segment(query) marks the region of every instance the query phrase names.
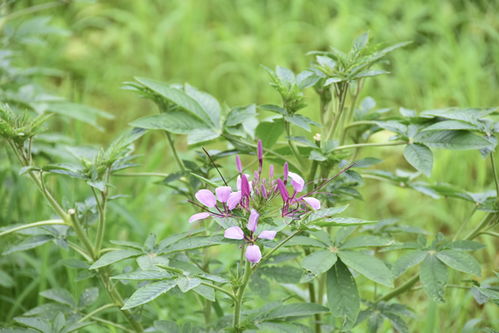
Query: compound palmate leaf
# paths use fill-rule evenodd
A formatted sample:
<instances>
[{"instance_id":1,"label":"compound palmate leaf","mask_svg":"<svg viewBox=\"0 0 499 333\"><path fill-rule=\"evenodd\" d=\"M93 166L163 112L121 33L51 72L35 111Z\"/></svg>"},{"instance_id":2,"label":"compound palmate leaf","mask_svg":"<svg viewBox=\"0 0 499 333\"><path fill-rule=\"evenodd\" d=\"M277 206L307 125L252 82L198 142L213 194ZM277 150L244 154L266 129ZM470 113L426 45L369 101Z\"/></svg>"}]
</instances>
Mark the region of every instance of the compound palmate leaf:
<instances>
[{"instance_id":1,"label":"compound palmate leaf","mask_svg":"<svg viewBox=\"0 0 499 333\"><path fill-rule=\"evenodd\" d=\"M342 261L337 261L335 265L327 272L327 288L328 304L333 316L344 318L346 326L352 326L356 321L360 307L360 299L357 287L354 279L351 273Z\"/></svg>"},{"instance_id":2,"label":"compound palmate leaf","mask_svg":"<svg viewBox=\"0 0 499 333\"><path fill-rule=\"evenodd\" d=\"M136 290L126 302L122 308L124 310L133 308L149 302L153 300L163 294L167 292L171 289L176 286L176 281L172 280L165 280L167 281L154 282Z\"/></svg>"}]
</instances>

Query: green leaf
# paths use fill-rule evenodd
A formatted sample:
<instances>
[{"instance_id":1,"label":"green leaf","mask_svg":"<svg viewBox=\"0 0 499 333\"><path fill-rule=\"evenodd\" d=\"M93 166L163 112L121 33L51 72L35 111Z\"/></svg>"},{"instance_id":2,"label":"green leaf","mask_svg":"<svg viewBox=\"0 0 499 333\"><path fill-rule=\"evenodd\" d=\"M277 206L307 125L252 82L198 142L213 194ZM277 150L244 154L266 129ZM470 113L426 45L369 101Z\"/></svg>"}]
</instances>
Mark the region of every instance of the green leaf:
<instances>
[{"instance_id":1,"label":"green leaf","mask_svg":"<svg viewBox=\"0 0 499 333\"><path fill-rule=\"evenodd\" d=\"M445 121L440 121L434 124L424 128L422 131L448 130L478 130L479 128L475 125L461 121L455 120L447 120Z\"/></svg>"},{"instance_id":2,"label":"green leaf","mask_svg":"<svg viewBox=\"0 0 499 333\"><path fill-rule=\"evenodd\" d=\"M82 308L88 306L92 304L98 299L99 293L99 288L95 287L89 287L91 288L86 288L80 296L78 304L78 307Z\"/></svg>"},{"instance_id":3,"label":"green leaf","mask_svg":"<svg viewBox=\"0 0 499 333\"><path fill-rule=\"evenodd\" d=\"M279 119L272 122L260 122L257 128L255 133L256 137L262 140L263 146L265 148L270 148L276 143L278 139L284 131L284 123L282 119Z\"/></svg>"},{"instance_id":4,"label":"green leaf","mask_svg":"<svg viewBox=\"0 0 499 333\"><path fill-rule=\"evenodd\" d=\"M418 264L424 260L428 252L416 250L418 251L413 251L406 254L400 257L395 263L392 268L393 274L394 272L395 277L398 277L404 273L408 269Z\"/></svg>"},{"instance_id":5,"label":"green leaf","mask_svg":"<svg viewBox=\"0 0 499 333\"><path fill-rule=\"evenodd\" d=\"M470 108L466 108L462 109L456 108L447 108L445 109L428 110L421 113L421 116L430 116L443 118L461 121L467 122L473 124L478 124L478 119L482 118L497 110L494 108L484 109Z\"/></svg>"},{"instance_id":6,"label":"green leaf","mask_svg":"<svg viewBox=\"0 0 499 333\"><path fill-rule=\"evenodd\" d=\"M414 168L430 177L433 163L433 157L432 152L427 146L417 143L412 144L408 144L405 148L403 154L408 163L412 165Z\"/></svg>"},{"instance_id":7,"label":"green leaf","mask_svg":"<svg viewBox=\"0 0 499 333\"><path fill-rule=\"evenodd\" d=\"M376 223L378 221L370 221L356 218L340 217L334 217L336 218L327 219L324 221L320 221L322 222L315 223L315 225L333 227L333 226L344 227L363 225L372 224Z\"/></svg>"},{"instance_id":8,"label":"green leaf","mask_svg":"<svg viewBox=\"0 0 499 333\"><path fill-rule=\"evenodd\" d=\"M302 267L315 275L318 275L327 271L335 264L337 260L337 256L332 252L328 250L324 250L322 251L318 251L311 254L305 257L302 262Z\"/></svg>"},{"instance_id":9,"label":"green leaf","mask_svg":"<svg viewBox=\"0 0 499 333\"><path fill-rule=\"evenodd\" d=\"M448 274L447 267L434 255L428 255L424 260L421 266L420 275L420 280L426 293L435 301L440 302L444 302L445 286L447 282L448 278Z\"/></svg>"},{"instance_id":10,"label":"green leaf","mask_svg":"<svg viewBox=\"0 0 499 333\"><path fill-rule=\"evenodd\" d=\"M310 303L295 303L293 304L285 304L269 311L266 315L264 319L266 321L281 319L292 317L302 317L311 316L316 314L328 312L328 308L318 304Z\"/></svg>"},{"instance_id":11,"label":"green leaf","mask_svg":"<svg viewBox=\"0 0 499 333\"><path fill-rule=\"evenodd\" d=\"M54 239L54 237L50 235L38 235L25 239L19 243L8 247L2 254L5 255L20 251L23 251L35 248L44 244Z\"/></svg>"},{"instance_id":12,"label":"green leaf","mask_svg":"<svg viewBox=\"0 0 499 333\"><path fill-rule=\"evenodd\" d=\"M142 271L138 271L120 274L115 276L112 276L111 279L122 280L139 280L137 281L146 280L157 280L166 279L171 277L171 274L165 271L151 270L146 270Z\"/></svg>"},{"instance_id":13,"label":"green leaf","mask_svg":"<svg viewBox=\"0 0 499 333\"><path fill-rule=\"evenodd\" d=\"M480 243L475 241L465 240L459 240L449 243L447 246L452 249L463 251L473 251L481 249L485 247L484 245Z\"/></svg>"},{"instance_id":14,"label":"green leaf","mask_svg":"<svg viewBox=\"0 0 499 333\"><path fill-rule=\"evenodd\" d=\"M304 236L296 236L292 238L283 246L303 246L318 247L322 247L324 248L328 246L322 242L312 238Z\"/></svg>"},{"instance_id":15,"label":"green leaf","mask_svg":"<svg viewBox=\"0 0 499 333\"><path fill-rule=\"evenodd\" d=\"M353 269L363 275L367 278L388 287L393 287L393 275L391 271L387 268L383 261L375 257L358 252L348 251L339 251L337 254L343 262L349 267Z\"/></svg>"},{"instance_id":16,"label":"green leaf","mask_svg":"<svg viewBox=\"0 0 499 333\"><path fill-rule=\"evenodd\" d=\"M203 109L206 114L208 114L211 123L215 125L215 128L220 128L220 123L221 107L218 101L211 95L205 92L201 91L194 87L189 85L190 84L185 84L185 92L191 97L198 102Z\"/></svg>"},{"instance_id":17,"label":"green leaf","mask_svg":"<svg viewBox=\"0 0 499 333\"><path fill-rule=\"evenodd\" d=\"M103 128L99 126L97 122L98 118L112 119L115 117L108 113L89 106L80 104L64 102L58 103L51 103L48 107L48 111L70 118L75 119L93 126L98 129L103 130Z\"/></svg>"},{"instance_id":18,"label":"green leaf","mask_svg":"<svg viewBox=\"0 0 499 333\"><path fill-rule=\"evenodd\" d=\"M276 281L280 283L291 283L291 284L299 282L303 271L298 268L290 266L266 266L259 269L260 272L267 277Z\"/></svg>"},{"instance_id":19,"label":"green leaf","mask_svg":"<svg viewBox=\"0 0 499 333\"><path fill-rule=\"evenodd\" d=\"M173 280L169 280L165 281L161 281L152 283L140 288L134 292L128 300L127 299L122 309L124 310L133 308L149 302L153 300L163 294L167 292L171 289L176 286L176 282Z\"/></svg>"},{"instance_id":20,"label":"green leaf","mask_svg":"<svg viewBox=\"0 0 499 333\"><path fill-rule=\"evenodd\" d=\"M181 111L174 111L170 112L155 115L147 116L137 119L131 122L130 125L135 127L152 130L164 130L176 134L188 134L192 131L202 129L207 129L207 125L188 113Z\"/></svg>"},{"instance_id":21,"label":"green leaf","mask_svg":"<svg viewBox=\"0 0 499 333\"><path fill-rule=\"evenodd\" d=\"M209 125L216 128L216 123L213 123L210 116L195 99L190 96L185 92L180 89L175 88L161 82L149 79L143 78L135 78L137 81L154 92L158 94L169 102L188 112L195 117Z\"/></svg>"},{"instance_id":22,"label":"green leaf","mask_svg":"<svg viewBox=\"0 0 499 333\"><path fill-rule=\"evenodd\" d=\"M451 150L483 149L489 146L490 142L483 137L479 136L467 131L457 131L446 130L442 131L426 131L418 133L414 138L415 141L422 143L435 148L443 148Z\"/></svg>"},{"instance_id":23,"label":"green leaf","mask_svg":"<svg viewBox=\"0 0 499 333\"><path fill-rule=\"evenodd\" d=\"M198 237L193 237L185 238L179 241L164 249L160 254L165 254L169 253L182 252L187 250L191 250L223 244L223 236L200 236Z\"/></svg>"},{"instance_id":24,"label":"green leaf","mask_svg":"<svg viewBox=\"0 0 499 333\"><path fill-rule=\"evenodd\" d=\"M41 296L61 304L69 305L71 307L75 307L76 305L74 300L71 294L67 290L59 288L56 288L52 289L46 290L40 293Z\"/></svg>"},{"instance_id":25,"label":"green leaf","mask_svg":"<svg viewBox=\"0 0 499 333\"><path fill-rule=\"evenodd\" d=\"M313 212L305 218L304 223L306 224L313 223L316 221L338 214L342 212L348 208L348 204L344 206L335 207L329 208L324 208Z\"/></svg>"},{"instance_id":26,"label":"green leaf","mask_svg":"<svg viewBox=\"0 0 499 333\"><path fill-rule=\"evenodd\" d=\"M339 261L327 272L327 296L329 308L333 315L334 316L343 318L347 326L352 327L356 321L360 308L360 299L357 287L354 279L351 273L345 265L345 264Z\"/></svg>"},{"instance_id":27,"label":"green leaf","mask_svg":"<svg viewBox=\"0 0 499 333\"><path fill-rule=\"evenodd\" d=\"M48 333L54 333L50 324L48 320L39 318L37 317L15 317L14 320L19 323L28 327L33 328L41 332ZM33 333L32 329L31 330L23 331L25 333ZM9 331L5 331L7 332L11 332L10 329Z\"/></svg>"},{"instance_id":28,"label":"green leaf","mask_svg":"<svg viewBox=\"0 0 499 333\"><path fill-rule=\"evenodd\" d=\"M314 121L309 118L299 114L293 114L295 115L291 115L285 116L285 119L289 122L295 125L304 129L309 132L310 132L310 125L317 126L315 127L320 127L320 124Z\"/></svg>"},{"instance_id":29,"label":"green leaf","mask_svg":"<svg viewBox=\"0 0 499 333\"><path fill-rule=\"evenodd\" d=\"M184 293L200 285L202 281L202 280L198 278L185 276L180 276L176 281L177 285L182 292Z\"/></svg>"},{"instance_id":30,"label":"green leaf","mask_svg":"<svg viewBox=\"0 0 499 333\"><path fill-rule=\"evenodd\" d=\"M96 261L90 266L90 269L96 269L107 266L114 263L142 254L141 251L130 249L120 250L108 252L103 255Z\"/></svg>"},{"instance_id":31,"label":"green leaf","mask_svg":"<svg viewBox=\"0 0 499 333\"><path fill-rule=\"evenodd\" d=\"M15 284L15 283L12 277L5 272L1 270L0 271L0 286L4 287L5 288L10 288L14 286Z\"/></svg>"},{"instance_id":32,"label":"green leaf","mask_svg":"<svg viewBox=\"0 0 499 333\"><path fill-rule=\"evenodd\" d=\"M363 235L351 238L344 243L339 247L342 249L349 249L366 247L370 247L387 246L392 244L393 240L386 238L378 236L370 235Z\"/></svg>"},{"instance_id":33,"label":"green leaf","mask_svg":"<svg viewBox=\"0 0 499 333\"><path fill-rule=\"evenodd\" d=\"M467 253L462 251L448 249L450 250L444 250L437 252L436 257L448 266L456 270L478 276L480 276L480 265L474 257Z\"/></svg>"},{"instance_id":34,"label":"green leaf","mask_svg":"<svg viewBox=\"0 0 499 333\"><path fill-rule=\"evenodd\" d=\"M205 285L198 285L198 286L193 288L192 290L201 296L212 302L214 302L216 301L215 297L215 293L214 289Z\"/></svg>"}]
</instances>

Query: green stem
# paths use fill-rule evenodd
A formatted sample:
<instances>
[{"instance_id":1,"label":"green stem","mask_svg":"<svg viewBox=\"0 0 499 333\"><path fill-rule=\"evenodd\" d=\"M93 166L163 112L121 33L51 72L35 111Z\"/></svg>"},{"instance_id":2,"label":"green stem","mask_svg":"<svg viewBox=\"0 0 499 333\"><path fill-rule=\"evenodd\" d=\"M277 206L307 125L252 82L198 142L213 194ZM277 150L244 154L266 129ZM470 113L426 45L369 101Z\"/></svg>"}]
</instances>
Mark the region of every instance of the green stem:
<instances>
[{"instance_id":1,"label":"green stem","mask_svg":"<svg viewBox=\"0 0 499 333\"><path fill-rule=\"evenodd\" d=\"M175 159L181 171L185 172L186 170L185 166L183 162L180 158L175 147L173 139L170 133L165 131L167 139L171 148Z\"/></svg>"},{"instance_id":2,"label":"green stem","mask_svg":"<svg viewBox=\"0 0 499 333\"><path fill-rule=\"evenodd\" d=\"M12 233L22 230L26 229L31 228L49 225L67 225L67 223L62 220L58 219L54 219L52 220L48 220L31 223L11 228L6 230L2 232L0 232L0 237Z\"/></svg>"},{"instance_id":3,"label":"green stem","mask_svg":"<svg viewBox=\"0 0 499 333\"><path fill-rule=\"evenodd\" d=\"M291 139L291 132L290 123L286 121L285 122L285 128L287 136L288 142L288 144L296 159L300 165L301 166L303 166L303 160L300 156L296 147L294 143Z\"/></svg>"},{"instance_id":4,"label":"green stem","mask_svg":"<svg viewBox=\"0 0 499 333\"><path fill-rule=\"evenodd\" d=\"M496 202L499 203L499 181L497 173L496 165L495 160L493 153L489 153L490 157L491 165L493 173L496 190Z\"/></svg>"},{"instance_id":5,"label":"green stem","mask_svg":"<svg viewBox=\"0 0 499 333\"><path fill-rule=\"evenodd\" d=\"M100 205L97 195L95 197L97 204L99 212L99 221L97 229L95 247L96 255L100 257L100 252L101 250L105 232L106 220L106 212L108 193L108 184L110 176L110 171L108 168L105 173L104 179L105 183L105 188L103 192L101 192Z\"/></svg>"},{"instance_id":6,"label":"green stem","mask_svg":"<svg viewBox=\"0 0 499 333\"><path fill-rule=\"evenodd\" d=\"M225 294L234 300L236 299L236 296L230 292L225 289L214 284L213 284L206 282L202 281L201 284L209 287L221 292Z\"/></svg>"},{"instance_id":7,"label":"green stem","mask_svg":"<svg viewBox=\"0 0 499 333\"><path fill-rule=\"evenodd\" d=\"M253 270L249 261L246 261L245 270L243 278L241 284L238 288L235 300L234 310L233 325L235 332L243 332L240 326L240 320L242 300L244 295L244 292L253 271Z\"/></svg>"},{"instance_id":8,"label":"green stem","mask_svg":"<svg viewBox=\"0 0 499 333\"><path fill-rule=\"evenodd\" d=\"M169 174L156 172L134 172L136 173L131 172L129 173L118 173L114 174L114 176L125 177L165 177L169 176Z\"/></svg>"},{"instance_id":9,"label":"green stem","mask_svg":"<svg viewBox=\"0 0 499 333\"><path fill-rule=\"evenodd\" d=\"M92 317L98 313L112 307L116 307L117 305L113 303L109 303L109 304L104 305L92 311L86 315L79 319L79 322L83 322L88 319Z\"/></svg>"}]
</instances>

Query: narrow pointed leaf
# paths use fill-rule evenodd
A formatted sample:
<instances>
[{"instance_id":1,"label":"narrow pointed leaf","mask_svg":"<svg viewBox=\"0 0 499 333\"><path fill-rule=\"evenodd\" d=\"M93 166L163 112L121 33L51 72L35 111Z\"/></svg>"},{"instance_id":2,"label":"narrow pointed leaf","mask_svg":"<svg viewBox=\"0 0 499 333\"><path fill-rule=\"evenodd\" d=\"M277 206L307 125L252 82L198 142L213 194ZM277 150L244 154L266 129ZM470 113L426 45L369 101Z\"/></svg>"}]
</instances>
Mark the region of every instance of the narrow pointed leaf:
<instances>
[{"instance_id":1,"label":"narrow pointed leaf","mask_svg":"<svg viewBox=\"0 0 499 333\"><path fill-rule=\"evenodd\" d=\"M448 274L447 267L434 255L430 255L426 257L421 266L420 275L420 280L426 293L435 301L440 302L444 302L445 286L447 282L448 278Z\"/></svg>"},{"instance_id":2,"label":"narrow pointed leaf","mask_svg":"<svg viewBox=\"0 0 499 333\"><path fill-rule=\"evenodd\" d=\"M128 300L127 300L122 308L124 310L133 308L149 302L167 292L171 289L176 286L176 281L172 280L168 280L166 281L162 281L149 284L135 291Z\"/></svg>"},{"instance_id":3,"label":"narrow pointed leaf","mask_svg":"<svg viewBox=\"0 0 499 333\"><path fill-rule=\"evenodd\" d=\"M433 163L433 157L432 152L427 146L417 143L413 143L415 144L410 144L405 147L403 155L409 164L411 164L414 168L428 176L431 174L432 167Z\"/></svg>"},{"instance_id":4,"label":"narrow pointed leaf","mask_svg":"<svg viewBox=\"0 0 499 333\"><path fill-rule=\"evenodd\" d=\"M96 269L107 266L120 261L123 260L140 255L141 251L130 249L125 250L119 250L106 253L90 266L90 269Z\"/></svg>"},{"instance_id":5,"label":"narrow pointed leaf","mask_svg":"<svg viewBox=\"0 0 499 333\"><path fill-rule=\"evenodd\" d=\"M448 266L456 270L478 276L480 276L481 268L480 270L480 265L474 257L467 253L462 251L456 250L443 250L436 254L437 258L439 259Z\"/></svg>"},{"instance_id":6,"label":"narrow pointed leaf","mask_svg":"<svg viewBox=\"0 0 499 333\"><path fill-rule=\"evenodd\" d=\"M327 295L329 308L333 316L343 318L347 325L348 326L353 326L356 321L360 308L360 299L357 287L354 279L351 273L342 261L337 261L335 265L327 272Z\"/></svg>"},{"instance_id":7,"label":"narrow pointed leaf","mask_svg":"<svg viewBox=\"0 0 499 333\"><path fill-rule=\"evenodd\" d=\"M393 287L393 274L381 260L375 257L358 252L350 251L341 251L337 254L345 264L349 267L353 269L363 275L367 278L373 281L377 282L381 284L389 287Z\"/></svg>"}]
</instances>

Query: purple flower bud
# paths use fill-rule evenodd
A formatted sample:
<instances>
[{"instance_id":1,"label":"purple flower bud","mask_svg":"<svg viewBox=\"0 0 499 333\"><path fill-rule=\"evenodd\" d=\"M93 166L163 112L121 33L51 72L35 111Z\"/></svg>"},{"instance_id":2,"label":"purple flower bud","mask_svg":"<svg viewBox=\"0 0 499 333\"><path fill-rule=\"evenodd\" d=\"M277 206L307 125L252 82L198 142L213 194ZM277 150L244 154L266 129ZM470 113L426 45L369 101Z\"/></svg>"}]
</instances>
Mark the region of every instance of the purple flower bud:
<instances>
[{"instance_id":1,"label":"purple flower bud","mask_svg":"<svg viewBox=\"0 0 499 333\"><path fill-rule=\"evenodd\" d=\"M235 226L227 228L224 232L224 237L230 239L235 239L240 240L244 239L244 234L243 230L240 227L236 226Z\"/></svg>"},{"instance_id":2,"label":"purple flower bud","mask_svg":"<svg viewBox=\"0 0 499 333\"><path fill-rule=\"evenodd\" d=\"M286 202L289 200L289 196L285 185L283 181L280 179L278 179L277 182L277 186L279 190L283 201Z\"/></svg>"},{"instance_id":3,"label":"purple flower bud","mask_svg":"<svg viewBox=\"0 0 499 333\"><path fill-rule=\"evenodd\" d=\"M287 182L289 169L288 164L289 163L285 162L283 168L283 179L285 185Z\"/></svg>"},{"instance_id":4,"label":"purple flower bud","mask_svg":"<svg viewBox=\"0 0 499 333\"><path fill-rule=\"evenodd\" d=\"M249 197L251 193L250 190L250 185L248 181L247 176L244 174L242 174L241 177L241 188L242 196L245 197L245 196Z\"/></svg>"},{"instance_id":5,"label":"purple flower bud","mask_svg":"<svg viewBox=\"0 0 499 333\"><path fill-rule=\"evenodd\" d=\"M255 209L251 209L251 212L248 221L247 227L251 232L255 232L256 228L257 228L257 224L259 216L259 214Z\"/></svg>"},{"instance_id":6,"label":"purple flower bud","mask_svg":"<svg viewBox=\"0 0 499 333\"><path fill-rule=\"evenodd\" d=\"M259 234L258 238L262 239L273 240L275 237L277 233L277 231L264 230Z\"/></svg>"},{"instance_id":7,"label":"purple flower bud","mask_svg":"<svg viewBox=\"0 0 499 333\"><path fill-rule=\"evenodd\" d=\"M236 191L238 192L232 192L229 196L229 197L227 201L227 205L229 210L233 210L240 202L242 197L242 195L240 191Z\"/></svg>"},{"instance_id":8,"label":"purple flower bud","mask_svg":"<svg viewBox=\"0 0 499 333\"><path fill-rule=\"evenodd\" d=\"M242 173L242 169L243 170L241 161L239 155L236 155L236 167L239 173Z\"/></svg>"},{"instance_id":9,"label":"purple flower bud","mask_svg":"<svg viewBox=\"0 0 499 333\"><path fill-rule=\"evenodd\" d=\"M292 185L294 189L296 192L300 192L303 190L305 182L304 181L302 177L295 173L291 172L288 173L288 174L291 179Z\"/></svg>"},{"instance_id":10,"label":"purple flower bud","mask_svg":"<svg viewBox=\"0 0 499 333\"><path fill-rule=\"evenodd\" d=\"M268 197L266 189L263 183L261 186L261 194L263 198L267 199Z\"/></svg>"},{"instance_id":11,"label":"purple flower bud","mask_svg":"<svg viewBox=\"0 0 499 333\"><path fill-rule=\"evenodd\" d=\"M200 220L204 219L210 216L210 214L206 212L203 212L192 215L189 219L189 223L192 223L197 221Z\"/></svg>"},{"instance_id":12,"label":"purple flower bud","mask_svg":"<svg viewBox=\"0 0 499 333\"><path fill-rule=\"evenodd\" d=\"M216 206L216 199L214 194L210 191L206 189L200 189L195 195L196 199L201 203L206 206L211 208Z\"/></svg>"},{"instance_id":13,"label":"purple flower bud","mask_svg":"<svg viewBox=\"0 0 499 333\"><path fill-rule=\"evenodd\" d=\"M313 210L317 210L320 209L321 205L320 201L318 199L311 197L304 197L303 199Z\"/></svg>"},{"instance_id":14,"label":"purple flower bud","mask_svg":"<svg viewBox=\"0 0 499 333\"><path fill-rule=\"evenodd\" d=\"M249 262L254 264L259 262L260 261L262 257L260 249L257 245L249 245L246 249L245 255L247 259Z\"/></svg>"},{"instance_id":15,"label":"purple flower bud","mask_svg":"<svg viewBox=\"0 0 499 333\"><path fill-rule=\"evenodd\" d=\"M227 201L229 197L232 192L231 187L227 186L223 186L215 189L217 199L221 202L227 202Z\"/></svg>"},{"instance_id":16,"label":"purple flower bud","mask_svg":"<svg viewBox=\"0 0 499 333\"><path fill-rule=\"evenodd\" d=\"M259 173L261 173L263 164L263 145L261 140L258 140L257 150L257 154L259 163Z\"/></svg>"},{"instance_id":17,"label":"purple flower bud","mask_svg":"<svg viewBox=\"0 0 499 333\"><path fill-rule=\"evenodd\" d=\"M269 167L269 177L271 180L274 176L274 166L271 164Z\"/></svg>"}]
</instances>

